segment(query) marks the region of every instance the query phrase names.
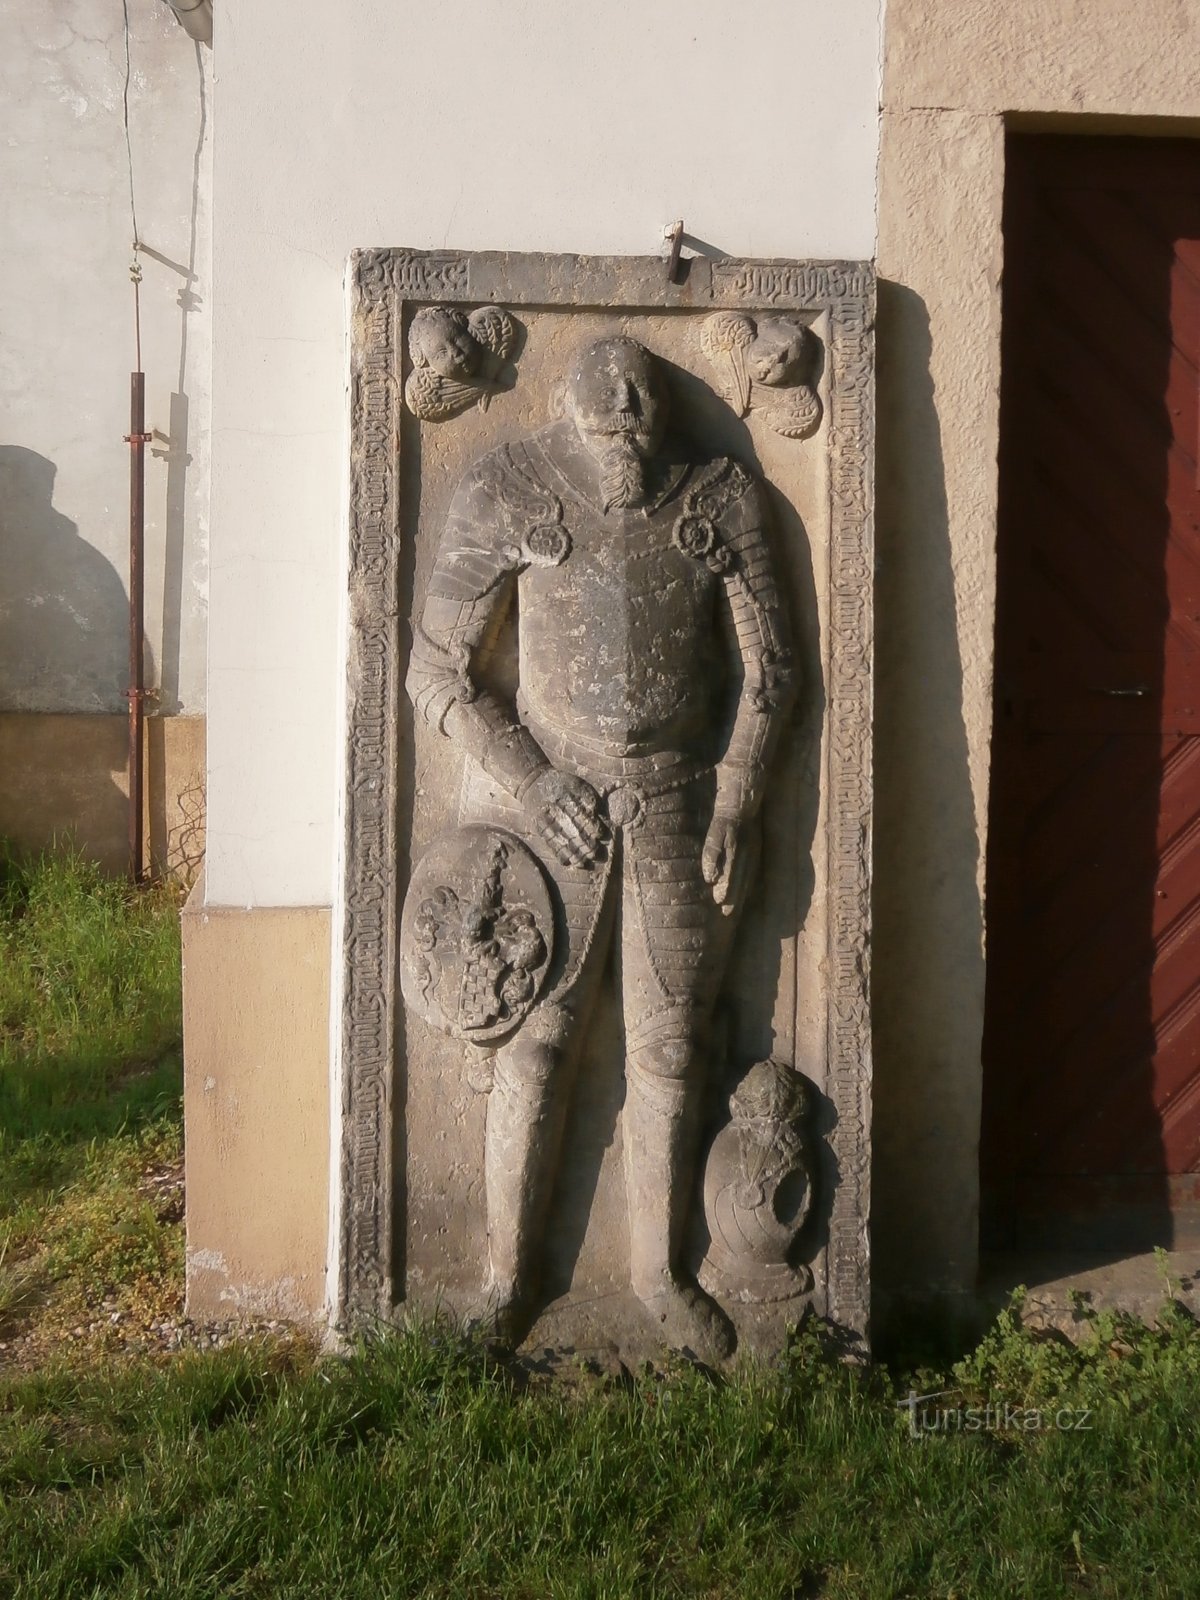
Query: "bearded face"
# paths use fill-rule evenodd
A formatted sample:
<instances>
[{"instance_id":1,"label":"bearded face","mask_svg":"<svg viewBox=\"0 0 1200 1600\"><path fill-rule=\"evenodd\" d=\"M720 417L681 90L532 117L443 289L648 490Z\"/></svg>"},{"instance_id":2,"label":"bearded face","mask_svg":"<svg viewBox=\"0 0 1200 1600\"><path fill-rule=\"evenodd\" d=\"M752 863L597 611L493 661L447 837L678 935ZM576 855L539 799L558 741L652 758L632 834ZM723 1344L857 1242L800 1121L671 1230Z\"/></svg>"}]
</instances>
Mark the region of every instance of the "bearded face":
<instances>
[{"instance_id":1,"label":"bearded face","mask_svg":"<svg viewBox=\"0 0 1200 1600\"><path fill-rule=\"evenodd\" d=\"M646 465L661 445L666 420L667 398L661 371L650 351L632 339L616 338L598 341L582 353L572 373L568 391L568 408L581 437L598 466L603 509L637 507L646 499Z\"/></svg>"}]
</instances>

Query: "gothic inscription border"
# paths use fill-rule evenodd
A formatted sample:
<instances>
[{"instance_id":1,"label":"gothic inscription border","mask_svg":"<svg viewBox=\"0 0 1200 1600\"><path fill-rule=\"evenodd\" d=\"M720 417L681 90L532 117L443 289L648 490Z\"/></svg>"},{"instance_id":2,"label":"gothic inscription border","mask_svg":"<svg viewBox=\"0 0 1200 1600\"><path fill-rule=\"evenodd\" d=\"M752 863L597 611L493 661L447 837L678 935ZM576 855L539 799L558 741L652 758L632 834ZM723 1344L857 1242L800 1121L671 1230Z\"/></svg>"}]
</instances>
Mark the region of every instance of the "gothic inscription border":
<instances>
[{"instance_id":1,"label":"gothic inscription border","mask_svg":"<svg viewBox=\"0 0 1200 1600\"><path fill-rule=\"evenodd\" d=\"M837 1180L829 1221L826 1273L828 1315L845 1326L865 1330L869 1306L868 1268L870 1028L868 982L871 762L873 270L867 263L694 260L683 284L670 284L659 258L580 257L385 249L358 251L351 257L351 432L340 1083L340 1201L334 1305L339 1324L392 1314L392 1089L396 1070L397 754L401 691L399 624L399 417L405 301L654 311L735 308L828 312L830 323L830 584L825 775L829 837L828 1092L836 1118L829 1137Z\"/></svg>"}]
</instances>

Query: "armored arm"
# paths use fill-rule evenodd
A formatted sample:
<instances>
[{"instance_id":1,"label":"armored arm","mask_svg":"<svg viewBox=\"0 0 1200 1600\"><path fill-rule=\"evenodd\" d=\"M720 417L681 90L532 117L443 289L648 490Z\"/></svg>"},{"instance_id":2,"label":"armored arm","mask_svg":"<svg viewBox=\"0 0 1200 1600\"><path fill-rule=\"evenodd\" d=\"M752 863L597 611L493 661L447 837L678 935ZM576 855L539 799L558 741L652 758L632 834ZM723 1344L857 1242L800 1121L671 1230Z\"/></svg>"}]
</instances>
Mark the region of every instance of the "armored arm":
<instances>
[{"instance_id":1,"label":"armored arm","mask_svg":"<svg viewBox=\"0 0 1200 1600\"><path fill-rule=\"evenodd\" d=\"M563 864L591 866L604 846L607 830L596 794L583 779L556 770L516 714L515 706L478 683L474 669L495 638L512 601L516 575L530 561L557 562L570 544L561 526L562 506L519 470L508 452L484 458L463 481L453 498L414 640L406 687L417 713L476 760L494 781L524 808L533 827Z\"/></svg>"},{"instance_id":2,"label":"armored arm","mask_svg":"<svg viewBox=\"0 0 1200 1600\"><path fill-rule=\"evenodd\" d=\"M479 656L495 638L511 603L521 553L507 539L500 506L477 470L468 475L455 493L428 586L421 621L415 631L406 688L417 714L471 755L505 791L517 799L548 762L530 733L518 721L513 707L477 684L472 672Z\"/></svg>"},{"instance_id":3,"label":"armored arm","mask_svg":"<svg viewBox=\"0 0 1200 1600\"><path fill-rule=\"evenodd\" d=\"M739 821L753 817L761 804L770 764L797 695L785 600L774 570L766 535L768 509L762 488L742 473L746 486L722 517L723 577L732 642L741 662L742 682L729 741L717 769L716 814Z\"/></svg>"}]
</instances>

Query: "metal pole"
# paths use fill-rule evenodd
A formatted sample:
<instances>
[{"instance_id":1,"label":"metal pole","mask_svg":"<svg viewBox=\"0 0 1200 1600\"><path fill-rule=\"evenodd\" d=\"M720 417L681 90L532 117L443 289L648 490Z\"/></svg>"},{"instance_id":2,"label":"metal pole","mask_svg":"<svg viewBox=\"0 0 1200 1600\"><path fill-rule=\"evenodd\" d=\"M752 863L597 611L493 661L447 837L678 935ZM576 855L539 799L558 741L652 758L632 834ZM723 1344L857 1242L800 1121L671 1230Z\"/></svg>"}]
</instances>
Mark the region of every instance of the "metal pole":
<instances>
[{"instance_id":1,"label":"metal pole","mask_svg":"<svg viewBox=\"0 0 1200 1600\"><path fill-rule=\"evenodd\" d=\"M130 433L125 437L130 446L130 510L128 747L129 810L128 825L130 879L136 884L143 881L143 796L144 602L143 579L144 523L144 447L150 436L144 429L144 373L137 371L131 374Z\"/></svg>"}]
</instances>

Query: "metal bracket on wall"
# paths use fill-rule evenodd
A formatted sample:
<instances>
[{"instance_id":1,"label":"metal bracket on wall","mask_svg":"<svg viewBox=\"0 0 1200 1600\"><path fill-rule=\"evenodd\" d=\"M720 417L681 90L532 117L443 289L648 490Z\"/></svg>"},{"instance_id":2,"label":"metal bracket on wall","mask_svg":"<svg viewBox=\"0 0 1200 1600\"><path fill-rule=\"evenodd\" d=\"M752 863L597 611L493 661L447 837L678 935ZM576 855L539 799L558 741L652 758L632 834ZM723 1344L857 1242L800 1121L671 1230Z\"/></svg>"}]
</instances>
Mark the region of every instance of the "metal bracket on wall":
<instances>
[{"instance_id":1,"label":"metal bracket on wall","mask_svg":"<svg viewBox=\"0 0 1200 1600\"><path fill-rule=\"evenodd\" d=\"M675 283L680 281L681 252L684 233L684 222L681 218L666 230L664 236L671 243L666 269L668 282Z\"/></svg>"}]
</instances>

